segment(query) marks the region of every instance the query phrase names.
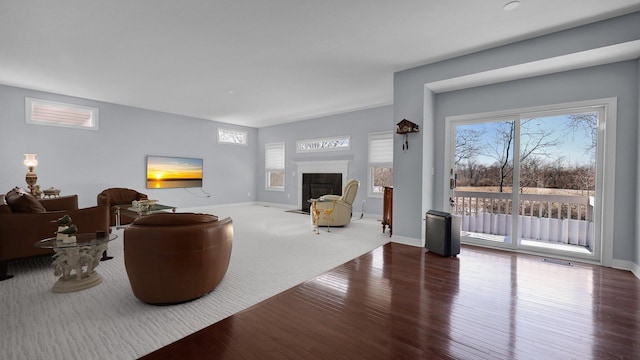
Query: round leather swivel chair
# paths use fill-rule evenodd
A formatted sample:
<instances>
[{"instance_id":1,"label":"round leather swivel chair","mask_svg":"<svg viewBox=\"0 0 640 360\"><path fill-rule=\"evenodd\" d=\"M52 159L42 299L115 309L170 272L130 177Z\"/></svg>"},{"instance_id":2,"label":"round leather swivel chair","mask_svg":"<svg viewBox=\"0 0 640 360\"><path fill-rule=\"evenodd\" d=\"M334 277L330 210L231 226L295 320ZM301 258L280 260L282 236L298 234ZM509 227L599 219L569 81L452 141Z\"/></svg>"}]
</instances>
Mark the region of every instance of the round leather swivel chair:
<instances>
[{"instance_id":1,"label":"round leather swivel chair","mask_svg":"<svg viewBox=\"0 0 640 360\"><path fill-rule=\"evenodd\" d=\"M124 254L125 266L134 295L141 301L152 304L173 304L189 301L200 297L210 292L221 282L228 268L232 248L233 228L232 218L219 220L215 215L187 213L159 213L138 218L124 230Z\"/></svg>"}]
</instances>

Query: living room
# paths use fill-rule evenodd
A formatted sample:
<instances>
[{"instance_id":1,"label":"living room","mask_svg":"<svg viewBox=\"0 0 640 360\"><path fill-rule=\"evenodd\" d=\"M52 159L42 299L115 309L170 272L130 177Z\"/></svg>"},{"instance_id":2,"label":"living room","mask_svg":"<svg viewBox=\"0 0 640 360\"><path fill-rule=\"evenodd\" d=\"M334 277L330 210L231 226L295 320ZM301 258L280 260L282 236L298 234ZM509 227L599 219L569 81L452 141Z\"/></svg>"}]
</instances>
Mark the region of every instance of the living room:
<instances>
[{"instance_id":1,"label":"living room","mask_svg":"<svg viewBox=\"0 0 640 360\"><path fill-rule=\"evenodd\" d=\"M0 85L0 158L3 165L0 181L5 193L15 186L25 186L24 153L38 153L38 183L43 189L54 187L61 190L61 195L78 194L80 207L95 206L97 194L105 188L122 186L140 190L152 198L181 209L247 203L276 204L293 209L299 204L298 163L309 161L348 161L348 178L358 178L362 184L355 201L355 212L359 213L361 204L366 215L378 219L382 213L382 199L368 195L367 134L395 130L395 123L407 118L420 126L420 132L409 136L410 149L403 150L404 137L394 134L394 233L391 241L419 246L424 245L424 213L431 208L447 210L448 167L445 163L445 119L450 116L613 97L617 98L617 127L610 159L616 160L613 172L605 174L612 180L603 232L606 236L601 265L631 271L640 278L640 196L637 185L640 174L640 150L637 144L640 137L640 67L637 46L640 36L640 11L577 27L564 26L561 31L452 58L396 72L393 76L393 102L363 109L304 119L290 123L258 127L238 125L21 87L9 80ZM202 158L204 167L203 189L146 189L145 159L149 155L159 155ZM34 125L25 122L25 97L99 108L98 131ZM265 190L265 143L285 142L285 191ZM578 54L582 60L596 58L597 49L611 50L608 57L567 67L559 66L513 76L503 74L513 66ZM304 154L296 152L296 141L350 135L351 147L345 151ZM218 128L247 131L247 145L220 144L217 140ZM446 83L451 80L463 80L478 74L494 76L491 80L459 86ZM632 46L630 52L616 53L620 44Z\"/></svg>"},{"instance_id":2,"label":"living room","mask_svg":"<svg viewBox=\"0 0 640 360\"><path fill-rule=\"evenodd\" d=\"M637 55L622 57L612 48L617 44L631 44L636 37L635 13L616 18L395 73L394 104L281 124L256 128L195 118L5 85L0 88L3 109L0 124L3 136L1 157L4 167L0 180L7 190L24 184L24 153L38 153L38 184L43 188L56 187L64 194L78 194L81 207L95 205L95 197L103 189L120 186L147 190L149 197L180 208L259 201L297 206L299 198L297 162L313 160L345 160L349 162L348 178L360 179L363 190L368 188L367 133L392 131L399 120L408 118L420 126L421 132L410 136L411 149L403 151L400 135L395 135L394 158L395 204L394 236L396 241L418 245L423 243L423 223L420 216L432 208L446 210L444 201L446 172L444 162L444 116L617 96L619 109L616 149L615 187L635 189L638 167L636 145L637 135ZM609 45L609 59L598 58L596 63L553 69L511 79L505 78L466 90L438 92L424 90L424 85L490 71L497 73L514 65L576 54L583 57L593 56L582 52L600 48L606 52ZM204 175L202 191L186 189L145 189L145 160L147 155L159 155L204 158ZM633 220L640 203L637 198L617 191L609 233L615 231L605 263L637 272L639 248L636 227ZM99 131L82 130L26 124L24 99L28 97L99 108ZM277 192L265 190L264 145L272 142L285 142L285 189ZM296 152L296 141L343 135L351 136L351 148L345 151L302 154ZM226 145L217 142L217 130L222 127L247 131L247 146ZM378 197L369 197L368 192L359 191L354 203L357 209L364 201L364 212L376 215L382 214L382 200ZM611 82L609 90L601 85ZM521 96L520 90L527 91L527 96ZM585 85L598 82L599 87Z\"/></svg>"}]
</instances>

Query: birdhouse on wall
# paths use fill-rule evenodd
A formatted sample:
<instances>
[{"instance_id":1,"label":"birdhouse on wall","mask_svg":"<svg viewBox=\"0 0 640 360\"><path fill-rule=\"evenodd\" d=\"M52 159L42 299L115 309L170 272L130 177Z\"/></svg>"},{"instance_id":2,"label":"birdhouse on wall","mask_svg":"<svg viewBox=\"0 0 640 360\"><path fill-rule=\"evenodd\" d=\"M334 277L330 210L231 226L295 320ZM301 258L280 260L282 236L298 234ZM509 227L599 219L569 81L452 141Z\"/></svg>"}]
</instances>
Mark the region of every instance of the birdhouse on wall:
<instances>
[{"instance_id":1,"label":"birdhouse on wall","mask_svg":"<svg viewBox=\"0 0 640 360\"><path fill-rule=\"evenodd\" d=\"M403 149L404 151L408 150L408 134L416 132L415 133L419 132L419 125L416 124L406 119L401 120L397 125L396 133L399 134L404 135L405 139L405 141L403 145Z\"/></svg>"}]
</instances>

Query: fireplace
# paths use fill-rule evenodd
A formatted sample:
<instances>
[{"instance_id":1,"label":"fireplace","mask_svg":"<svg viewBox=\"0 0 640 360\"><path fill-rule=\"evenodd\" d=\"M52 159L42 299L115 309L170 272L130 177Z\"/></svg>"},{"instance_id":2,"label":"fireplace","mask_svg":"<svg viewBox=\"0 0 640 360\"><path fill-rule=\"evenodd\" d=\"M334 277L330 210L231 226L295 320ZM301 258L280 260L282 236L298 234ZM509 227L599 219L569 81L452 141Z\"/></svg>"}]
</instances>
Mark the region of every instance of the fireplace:
<instances>
[{"instance_id":1,"label":"fireplace","mask_svg":"<svg viewBox=\"0 0 640 360\"><path fill-rule=\"evenodd\" d=\"M308 209L310 205L307 200L311 197L311 192L303 196L303 178L305 174L341 174L341 180L340 184L346 184L349 171L349 164L350 160L335 160L325 161L321 160L319 161L293 161L297 169L297 209ZM334 194L341 194L342 189L341 188ZM318 196L324 195L323 193Z\"/></svg>"},{"instance_id":2,"label":"fireplace","mask_svg":"<svg viewBox=\"0 0 640 360\"><path fill-rule=\"evenodd\" d=\"M302 175L302 192L301 196L303 200L301 210L308 213L310 210L310 203L306 200L311 199L316 199L321 196L330 194L335 195L342 195L342 173L306 173Z\"/></svg>"}]
</instances>

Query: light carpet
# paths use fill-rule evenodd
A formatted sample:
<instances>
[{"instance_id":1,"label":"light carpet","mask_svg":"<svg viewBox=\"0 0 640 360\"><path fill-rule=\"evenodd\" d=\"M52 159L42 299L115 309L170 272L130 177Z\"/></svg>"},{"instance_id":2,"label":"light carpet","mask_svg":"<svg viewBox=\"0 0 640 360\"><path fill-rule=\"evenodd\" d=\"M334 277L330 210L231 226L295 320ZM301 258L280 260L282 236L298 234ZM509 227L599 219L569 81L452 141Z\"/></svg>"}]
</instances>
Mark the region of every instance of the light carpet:
<instances>
[{"instance_id":1,"label":"light carpet","mask_svg":"<svg viewBox=\"0 0 640 360\"><path fill-rule=\"evenodd\" d=\"M119 238L109 244L109 254L115 258L101 263L97 269L104 279L103 283L93 288L74 293L58 294L50 292L55 279L48 257L10 262L9 269L15 278L0 283L0 359L134 359L153 351L333 268L388 242L388 234L382 234L380 222L367 216L341 228L332 228L329 234L324 227L318 236L312 232L308 216L286 212L284 208L250 204L191 209L179 209L180 213L190 211L215 214L220 218L231 217L234 222L234 241L229 269L224 279L214 291L197 300L179 305L158 307L142 303L133 296L124 267L123 250L123 230L115 231Z\"/></svg>"}]
</instances>

